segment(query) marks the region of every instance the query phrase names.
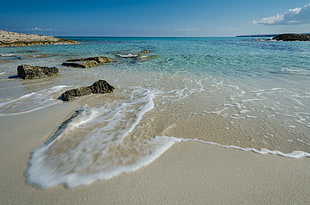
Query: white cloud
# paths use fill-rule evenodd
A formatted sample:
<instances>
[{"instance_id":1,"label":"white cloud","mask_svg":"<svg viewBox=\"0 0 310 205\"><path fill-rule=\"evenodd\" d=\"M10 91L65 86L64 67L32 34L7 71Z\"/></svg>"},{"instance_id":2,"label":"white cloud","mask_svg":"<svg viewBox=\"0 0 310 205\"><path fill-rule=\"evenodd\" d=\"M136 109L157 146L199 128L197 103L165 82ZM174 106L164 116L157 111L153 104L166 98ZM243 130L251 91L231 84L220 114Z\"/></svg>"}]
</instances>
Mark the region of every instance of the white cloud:
<instances>
[{"instance_id":1,"label":"white cloud","mask_svg":"<svg viewBox=\"0 0 310 205\"><path fill-rule=\"evenodd\" d=\"M189 32L189 33L193 32L197 32L199 30L196 28L180 28L178 29L174 29L175 32L181 32L185 33Z\"/></svg>"},{"instance_id":2,"label":"white cloud","mask_svg":"<svg viewBox=\"0 0 310 205\"><path fill-rule=\"evenodd\" d=\"M274 16L263 18L257 21L253 21L254 24L274 25L289 25L306 24L310 24L310 2L308 5L307 3L304 7L300 8L289 9L288 11L283 14L278 14Z\"/></svg>"},{"instance_id":3,"label":"white cloud","mask_svg":"<svg viewBox=\"0 0 310 205\"><path fill-rule=\"evenodd\" d=\"M27 29L27 31L39 31L44 32L55 31L55 29L49 28L44 28L35 27Z\"/></svg>"}]
</instances>

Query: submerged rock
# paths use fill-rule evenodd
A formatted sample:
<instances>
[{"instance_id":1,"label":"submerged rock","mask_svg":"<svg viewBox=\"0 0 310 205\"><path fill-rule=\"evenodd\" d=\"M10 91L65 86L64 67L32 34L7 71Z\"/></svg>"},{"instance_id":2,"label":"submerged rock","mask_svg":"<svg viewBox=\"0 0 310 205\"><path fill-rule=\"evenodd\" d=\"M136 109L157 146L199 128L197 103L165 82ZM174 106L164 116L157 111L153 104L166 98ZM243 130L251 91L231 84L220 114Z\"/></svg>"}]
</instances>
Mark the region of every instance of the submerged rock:
<instances>
[{"instance_id":1,"label":"submerged rock","mask_svg":"<svg viewBox=\"0 0 310 205\"><path fill-rule=\"evenodd\" d=\"M150 60L159 57L156 55L150 55L144 56L145 55L141 56L140 56L136 58L136 62L141 62Z\"/></svg>"},{"instance_id":2,"label":"submerged rock","mask_svg":"<svg viewBox=\"0 0 310 205\"><path fill-rule=\"evenodd\" d=\"M109 83L104 80L99 80L95 82L90 86L82 87L74 89L69 90L64 92L61 96L61 97L63 101L67 101L71 100L75 97L77 97L91 94L95 94L102 93L100 94L108 93L112 93L115 88L109 84Z\"/></svg>"},{"instance_id":3,"label":"submerged rock","mask_svg":"<svg viewBox=\"0 0 310 205\"><path fill-rule=\"evenodd\" d=\"M86 68L96 66L102 63L108 63L113 62L113 60L109 58L105 57L91 57L89 58L75 59L71 59L67 60L67 62L62 64L62 65L67 66L81 68Z\"/></svg>"},{"instance_id":4,"label":"submerged rock","mask_svg":"<svg viewBox=\"0 0 310 205\"><path fill-rule=\"evenodd\" d=\"M39 66L23 65L19 65L17 68L17 73L18 77L25 79L36 79L45 77L49 77L54 76L58 74L58 68L54 67L45 67Z\"/></svg>"},{"instance_id":5,"label":"submerged rock","mask_svg":"<svg viewBox=\"0 0 310 205\"><path fill-rule=\"evenodd\" d=\"M82 61L95 61L99 63L108 63L113 62L113 60L107 57L90 57L88 58L75 59L71 59L67 60L67 62Z\"/></svg>"},{"instance_id":6,"label":"submerged rock","mask_svg":"<svg viewBox=\"0 0 310 205\"><path fill-rule=\"evenodd\" d=\"M99 63L95 61L88 61L84 62L70 62L64 63L61 65L66 66L78 68L86 68L95 66L99 65Z\"/></svg>"},{"instance_id":7,"label":"submerged rock","mask_svg":"<svg viewBox=\"0 0 310 205\"><path fill-rule=\"evenodd\" d=\"M310 34L281 34L279 35L278 35L271 40L286 41L310 41Z\"/></svg>"},{"instance_id":8,"label":"submerged rock","mask_svg":"<svg viewBox=\"0 0 310 205\"><path fill-rule=\"evenodd\" d=\"M149 54L149 51L147 50L145 50L140 52L134 53L128 53L114 54L117 56L121 58L128 59L129 59L129 61L129 62L134 63L142 62L145 61L153 59L159 57L156 55L146 55ZM127 62L128 62L128 61L124 60Z\"/></svg>"},{"instance_id":9,"label":"submerged rock","mask_svg":"<svg viewBox=\"0 0 310 205\"><path fill-rule=\"evenodd\" d=\"M120 54L116 54L116 56L123 58L136 58L142 55L148 54L150 52L147 50L145 50L140 52L134 53L128 53Z\"/></svg>"}]
</instances>

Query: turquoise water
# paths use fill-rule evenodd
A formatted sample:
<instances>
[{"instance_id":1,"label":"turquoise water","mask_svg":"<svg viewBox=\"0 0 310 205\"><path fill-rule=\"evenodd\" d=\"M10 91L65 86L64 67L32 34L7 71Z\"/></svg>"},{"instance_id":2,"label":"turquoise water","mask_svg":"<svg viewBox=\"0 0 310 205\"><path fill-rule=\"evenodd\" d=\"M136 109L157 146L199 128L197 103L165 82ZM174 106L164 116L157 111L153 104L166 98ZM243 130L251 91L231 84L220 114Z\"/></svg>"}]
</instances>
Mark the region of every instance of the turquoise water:
<instances>
[{"instance_id":1,"label":"turquoise water","mask_svg":"<svg viewBox=\"0 0 310 205\"><path fill-rule=\"evenodd\" d=\"M28 182L43 187L47 187L62 184L72 187L110 178L121 173L133 171L150 163L176 142L189 140L262 153L269 153L289 157L299 157L310 156L310 42L281 42L261 40L250 38L132 38L70 37L81 43L76 45L55 45L7 48L0 48L0 61L7 61L0 64L0 117L15 115L21 115L64 103L58 98L66 89L88 85L99 79L105 79L116 88L114 93L105 95L93 95L74 100L80 102L76 112L66 123L61 124L64 119L59 120L60 129L47 139L45 144L33 151L30 162L30 166L26 173ZM45 66L57 66L60 70L60 75L55 78L26 81L16 78L16 67L21 64L27 64ZM93 56L106 56L116 60L112 63L100 65L92 68L80 69L61 66L67 59L91 57ZM117 54L140 52L149 49L150 60L138 62L133 59L119 58Z\"/></svg>"}]
</instances>

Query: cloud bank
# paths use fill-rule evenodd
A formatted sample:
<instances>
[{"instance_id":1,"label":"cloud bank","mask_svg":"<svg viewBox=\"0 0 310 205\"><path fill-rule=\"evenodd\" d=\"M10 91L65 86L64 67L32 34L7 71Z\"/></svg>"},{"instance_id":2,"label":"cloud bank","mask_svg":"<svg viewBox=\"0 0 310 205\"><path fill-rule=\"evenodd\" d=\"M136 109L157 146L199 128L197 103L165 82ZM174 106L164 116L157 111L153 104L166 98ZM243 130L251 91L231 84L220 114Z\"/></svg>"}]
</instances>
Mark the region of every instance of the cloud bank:
<instances>
[{"instance_id":1,"label":"cloud bank","mask_svg":"<svg viewBox=\"0 0 310 205\"><path fill-rule=\"evenodd\" d=\"M253 21L254 24L273 25L293 25L306 24L310 24L310 2L308 5L307 3L304 7L300 8L289 9L288 11L283 14L277 14L277 15L264 18L261 19L257 21Z\"/></svg>"}]
</instances>

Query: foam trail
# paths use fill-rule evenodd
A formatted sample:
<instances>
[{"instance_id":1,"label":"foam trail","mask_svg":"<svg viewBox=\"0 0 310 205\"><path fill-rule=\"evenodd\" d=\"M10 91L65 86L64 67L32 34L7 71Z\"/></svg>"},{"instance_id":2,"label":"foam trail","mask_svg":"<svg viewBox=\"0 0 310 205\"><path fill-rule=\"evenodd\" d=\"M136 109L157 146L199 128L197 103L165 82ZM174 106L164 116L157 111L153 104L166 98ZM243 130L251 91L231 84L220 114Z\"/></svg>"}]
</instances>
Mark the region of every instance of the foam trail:
<instances>
[{"instance_id":1,"label":"foam trail","mask_svg":"<svg viewBox=\"0 0 310 205\"><path fill-rule=\"evenodd\" d=\"M182 141L191 141L198 142L206 144L215 145L220 147L229 148L245 151L251 151L260 154L271 154L280 156L284 157L293 158L298 159L296 158L310 157L310 153L308 153L303 151L299 151L297 150L290 153L284 153L280 151L276 150L271 150L263 148L260 150L258 150L254 148L244 148L233 145L223 145L218 143L205 141L196 139L179 139Z\"/></svg>"},{"instance_id":2,"label":"foam trail","mask_svg":"<svg viewBox=\"0 0 310 205\"><path fill-rule=\"evenodd\" d=\"M0 107L1 111L0 116L10 116L23 114L28 113L35 111L60 103L61 102L57 100L58 95L56 98L51 96L57 93L68 86L55 86L53 87L48 89L44 89L36 92L32 92L24 95L15 99L10 100L2 103L0 103Z\"/></svg>"},{"instance_id":3,"label":"foam trail","mask_svg":"<svg viewBox=\"0 0 310 205\"><path fill-rule=\"evenodd\" d=\"M136 89L130 95L129 99L125 102L116 101L111 103L105 103L102 107L96 108L89 108L85 107L77 111L66 121L61 125L54 135L49 138L46 143L33 151L30 161L30 165L26 173L28 183L36 185L42 188L46 188L60 184L64 184L68 187L74 187L89 184L97 180L101 180L108 179L119 174L134 171L152 162L179 140L178 138L164 137L156 137L150 138L129 136L142 119L144 114L154 108L153 100L155 96L153 91L142 89Z\"/></svg>"}]
</instances>

